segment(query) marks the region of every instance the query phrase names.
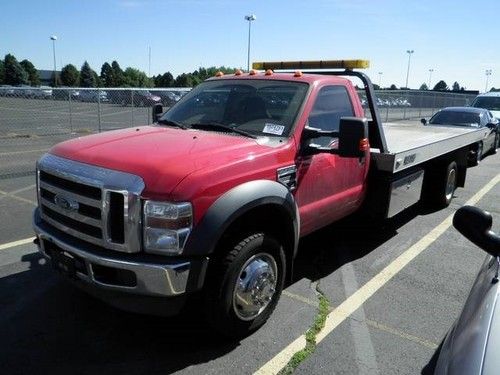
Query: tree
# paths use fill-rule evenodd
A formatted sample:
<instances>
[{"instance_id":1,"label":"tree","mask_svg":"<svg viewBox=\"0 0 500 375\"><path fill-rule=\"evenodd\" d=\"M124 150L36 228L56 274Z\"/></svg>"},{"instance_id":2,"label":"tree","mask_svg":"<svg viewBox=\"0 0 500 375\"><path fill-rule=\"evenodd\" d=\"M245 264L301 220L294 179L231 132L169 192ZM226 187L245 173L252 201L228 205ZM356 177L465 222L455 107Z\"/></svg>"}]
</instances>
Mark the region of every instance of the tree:
<instances>
[{"instance_id":1,"label":"tree","mask_svg":"<svg viewBox=\"0 0 500 375\"><path fill-rule=\"evenodd\" d=\"M4 83L9 85L13 85L28 84L28 74L13 55L7 54L4 60L4 66L5 72Z\"/></svg>"},{"instance_id":2,"label":"tree","mask_svg":"<svg viewBox=\"0 0 500 375\"><path fill-rule=\"evenodd\" d=\"M28 74L28 78L29 82L32 86L39 86L40 84L40 77L38 72L34 65L29 61L29 60L25 59L20 62L20 64L26 72Z\"/></svg>"},{"instance_id":3,"label":"tree","mask_svg":"<svg viewBox=\"0 0 500 375\"><path fill-rule=\"evenodd\" d=\"M96 86L95 73L91 68L87 61L86 60L82 66L80 73L80 86L83 87L94 87Z\"/></svg>"},{"instance_id":4,"label":"tree","mask_svg":"<svg viewBox=\"0 0 500 375\"><path fill-rule=\"evenodd\" d=\"M390 84L392 85L388 88L391 90L397 90L397 86L394 84Z\"/></svg>"},{"instance_id":5,"label":"tree","mask_svg":"<svg viewBox=\"0 0 500 375\"><path fill-rule=\"evenodd\" d=\"M174 81L173 75L169 72L167 72L162 75L157 75L159 76L154 77L154 83L155 87L170 87L173 85Z\"/></svg>"},{"instance_id":6,"label":"tree","mask_svg":"<svg viewBox=\"0 0 500 375\"><path fill-rule=\"evenodd\" d=\"M0 60L0 84L2 84L4 83L5 75L5 70L4 61L2 60Z\"/></svg>"},{"instance_id":7,"label":"tree","mask_svg":"<svg viewBox=\"0 0 500 375\"><path fill-rule=\"evenodd\" d=\"M61 81L64 86L73 87L78 85L79 81L79 73L77 69L74 65L70 64L68 64L62 68L60 76Z\"/></svg>"},{"instance_id":8,"label":"tree","mask_svg":"<svg viewBox=\"0 0 500 375\"><path fill-rule=\"evenodd\" d=\"M380 86L377 84L373 84L373 89L376 90L381 90Z\"/></svg>"},{"instance_id":9,"label":"tree","mask_svg":"<svg viewBox=\"0 0 500 375\"><path fill-rule=\"evenodd\" d=\"M125 80L124 73L117 61L113 61L111 65L113 72L113 80L112 87L123 87L125 84Z\"/></svg>"},{"instance_id":10,"label":"tree","mask_svg":"<svg viewBox=\"0 0 500 375\"><path fill-rule=\"evenodd\" d=\"M147 77L146 73L134 68L127 67L124 72L125 84L130 87L153 87L153 81Z\"/></svg>"},{"instance_id":11,"label":"tree","mask_svg":"<svg viewBox=\"0 0 500 375\"><path fill-rule=\"evenodd\" d=\"M105 62L101 67L101 71L100 78L103 86L108 87L113 87L113 79L114 81L113 73L113 69L109 63Z\"/></svg>"},{"instance_id":12,"label":"tree","mask_svg":"<svg viewBox=\"0 0 500 375\"><path fill-rule=\"evenodd\" d=\"M433 90L436 91L447 91L449 88L445 81L444 80L440 80L434 87Z\"/></svg>"},{"instance_id":13,"label":"tree","mask_svg":"<svg viewBox=\"0 0 500 375\"><path fill-rule=\"evenodd\" d=\"M420 86L419 90L427 90L429 89L426 83L424 83Z\"/></svg>"},{"instance_id":14,"label":"tree","mask_svg":"<svg viewBox=\"0 0 500 375\"><path fill-rule=\"evenodd\" d=\"M455 81L452 86L452 91L460 91L460 86L458 82L456 81Z\"/></svg>"}]
</instances>

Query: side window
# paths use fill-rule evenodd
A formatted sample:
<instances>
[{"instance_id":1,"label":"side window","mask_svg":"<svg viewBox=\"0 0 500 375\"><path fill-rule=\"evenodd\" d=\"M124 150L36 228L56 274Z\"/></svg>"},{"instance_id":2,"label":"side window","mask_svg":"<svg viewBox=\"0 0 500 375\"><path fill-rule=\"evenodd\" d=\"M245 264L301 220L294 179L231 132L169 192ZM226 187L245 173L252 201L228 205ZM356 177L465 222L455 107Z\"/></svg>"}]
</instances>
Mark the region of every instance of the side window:
<instances>
[{"instance_id":1,"label":"side window","mask_svg":"<svg viewBox=\"0 0 500 375\"><path fill-rule=\"evenodd\" d=\"M309 126L331 131L338 130L339 126L340 118L346 116L355 116L350 98L346 88L343 86L328 86L322 88L319 92L309 117Z\"/></svg>"}]
</instances>

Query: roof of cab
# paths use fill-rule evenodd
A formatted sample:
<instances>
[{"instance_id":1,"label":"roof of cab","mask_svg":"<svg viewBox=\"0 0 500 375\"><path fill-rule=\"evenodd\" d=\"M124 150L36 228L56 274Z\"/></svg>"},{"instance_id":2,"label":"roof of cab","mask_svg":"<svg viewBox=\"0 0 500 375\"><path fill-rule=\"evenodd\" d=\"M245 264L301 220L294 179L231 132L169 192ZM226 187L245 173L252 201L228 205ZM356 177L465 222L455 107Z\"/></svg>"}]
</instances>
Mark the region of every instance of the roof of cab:
<instances>
[{"instance_id":1,"label":"roof of cab","mask_svg":"<svg viewBox=\"0 0 500 375\"><path fill-rule=\"evenodd\" d=\"M320 82L327 81L331 83L344 83L349 80L345 78L337 76L318 74L308 74L307 72L303 72L300 76L296 76L294 72L280 73L273 73L269 75L266 75L265 72L258 72L254 74L247 73L235 74L227 74L217 77L212 77L206 80L208 81L223 80L275 80L295 82L302 82L306 83L311 84L315 82Z\"/></svg>"}]
</instances>

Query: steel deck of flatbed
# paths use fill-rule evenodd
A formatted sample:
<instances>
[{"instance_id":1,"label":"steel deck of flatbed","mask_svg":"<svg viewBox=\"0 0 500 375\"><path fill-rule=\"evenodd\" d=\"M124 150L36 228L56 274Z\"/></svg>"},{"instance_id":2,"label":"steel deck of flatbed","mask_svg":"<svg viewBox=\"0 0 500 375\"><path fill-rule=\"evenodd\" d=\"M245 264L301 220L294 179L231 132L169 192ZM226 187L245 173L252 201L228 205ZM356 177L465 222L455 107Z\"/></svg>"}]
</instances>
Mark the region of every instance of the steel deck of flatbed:
<instances>
[{"instance_id":1,"label":"steel deck of flatbed","mask_svg":"<svg viewBox=\"0 0 500 375\"><path fill-rule=\"evenodd\" d=\"M378 169L383 171L395 173L414 166L465 146L473 144L483 139L489 130L486 128L474 128L447 126L432 126L385 123L383 127L385 138L387 143L388 153L381 153L376 150L372 150L372 157L375 162Z\"/></svg>"}]
</instances>

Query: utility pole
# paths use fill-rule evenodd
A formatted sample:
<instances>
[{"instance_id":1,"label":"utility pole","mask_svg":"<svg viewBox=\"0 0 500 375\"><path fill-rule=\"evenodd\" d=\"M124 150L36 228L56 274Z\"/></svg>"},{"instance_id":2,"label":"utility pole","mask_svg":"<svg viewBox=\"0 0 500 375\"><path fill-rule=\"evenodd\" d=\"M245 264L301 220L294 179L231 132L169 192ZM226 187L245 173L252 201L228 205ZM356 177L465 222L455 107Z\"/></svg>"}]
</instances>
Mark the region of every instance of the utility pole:
<instances>
[{"instance_id":1,"label":"utility pole","mask_svg":"<svg viewBox=\"0 0 500 375\"><path fill-rule=\"evenodd\" d=\"M248 38L247 57L247 71L251 70L250 69L250 57L251 29L251 23L256 20L256 16L252 14L253 15L248 15L244 17L248 22L249 26L248 31Z\"/></svg>"},{"instance_id":2,"label":"utility pole","mask_svg":"<svg viewBox=\"0 0 500 375\"><path fill-rule=\"evenodd\" d=\"M411 56L414 52L414 50L409 50L405 51L408 53L408 63L406 79L405 88L408 89L408 84L410 68L410 64Z\"/></svg>"}]
</instances>

